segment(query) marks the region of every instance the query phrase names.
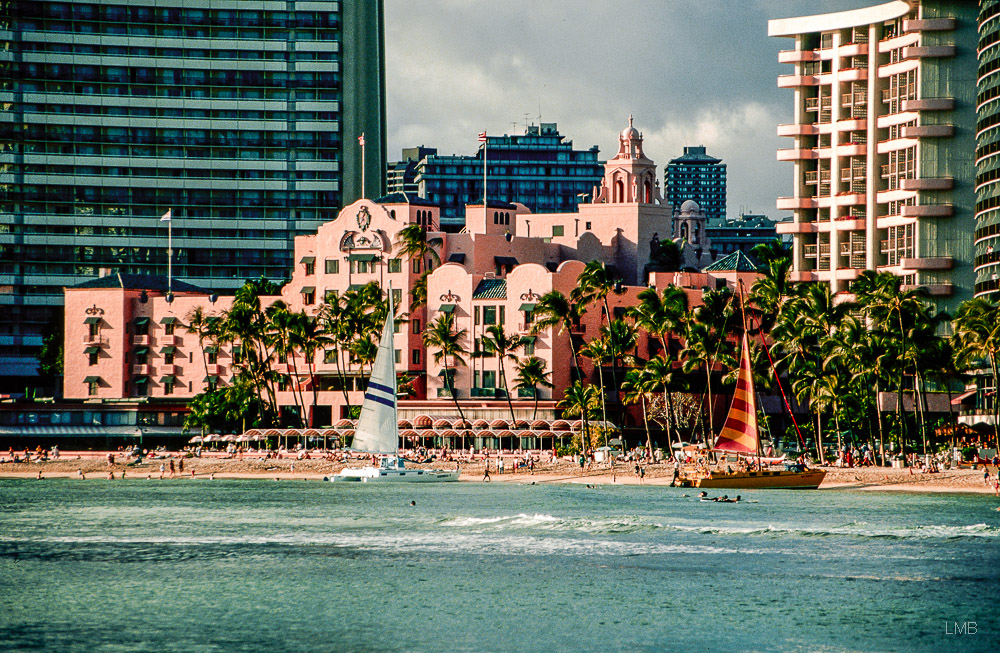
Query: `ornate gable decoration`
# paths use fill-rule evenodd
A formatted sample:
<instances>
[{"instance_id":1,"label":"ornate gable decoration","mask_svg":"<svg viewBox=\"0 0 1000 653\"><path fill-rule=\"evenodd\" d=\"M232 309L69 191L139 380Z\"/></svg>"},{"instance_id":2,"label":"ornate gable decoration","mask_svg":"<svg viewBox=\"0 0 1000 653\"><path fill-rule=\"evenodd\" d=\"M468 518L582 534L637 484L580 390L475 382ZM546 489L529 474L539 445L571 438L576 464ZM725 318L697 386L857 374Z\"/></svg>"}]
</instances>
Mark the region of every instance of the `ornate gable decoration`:
<instances>
[{"instance_id":1,"label":"ornate gable decoration","mask_svg":"<svg viewBox=\"0 0 1000 653\"><path fill-rule=\"evenodd\" d=\"M371 221L371 215L367 206L362 205L357 214L357 222L358 226L362 232L366 231L370 225Z\"/></svg>"}]
</instances>

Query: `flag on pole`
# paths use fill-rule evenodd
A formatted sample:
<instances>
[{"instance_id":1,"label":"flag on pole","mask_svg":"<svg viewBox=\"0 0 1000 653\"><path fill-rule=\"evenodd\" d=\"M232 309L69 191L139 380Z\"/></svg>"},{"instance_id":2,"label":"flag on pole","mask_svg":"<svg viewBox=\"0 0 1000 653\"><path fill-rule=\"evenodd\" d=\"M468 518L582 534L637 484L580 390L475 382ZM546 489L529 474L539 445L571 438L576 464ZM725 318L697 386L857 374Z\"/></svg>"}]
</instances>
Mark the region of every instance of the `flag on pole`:
<instances>
[{"instance_id":1,"label":"flag on pole","mask_svg":"<svg viewBox=\"0 0 1000 653\"><path fill-rule=\"evenodd\" d=\"M358 138L359 145L363 147L365 146L365 136L363 132Z\"/></svg>"},{"instance_id":2,"label":"flag on pole","mask_svg":"<svg viewBox=\"0 0 1000 653\"><path fill-rule=\"evenodd\" d=\"M487 133L488 132L484 131L480 133L479 132L478 141L481 142L486 142L487 140Z\"/></svg>"},{"instance_id":3,"label":"flag on pole","mask_svg":"<svg viewBox=\"0 0 1000 653\"><path fill-rule=\"evenodd\" d=\"M172 208L171 208L167 210L167 212L161 217L160 221L165 221L170 222L172 219Z\"/></svg>"}]
</instances>

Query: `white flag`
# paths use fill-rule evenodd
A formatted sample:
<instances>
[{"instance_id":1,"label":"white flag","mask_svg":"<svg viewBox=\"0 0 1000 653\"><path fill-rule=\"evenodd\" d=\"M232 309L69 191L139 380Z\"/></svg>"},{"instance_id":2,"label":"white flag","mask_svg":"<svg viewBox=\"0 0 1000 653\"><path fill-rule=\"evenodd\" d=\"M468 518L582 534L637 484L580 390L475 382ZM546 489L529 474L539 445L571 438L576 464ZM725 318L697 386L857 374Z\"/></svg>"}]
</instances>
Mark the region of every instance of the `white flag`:
<instances>
[{"instance_id":1,"label":"white flag","mask_svg":"<svg viewBox=\"0 0 1000 653\"><path fill-rule=\"evenodd\" d=\"M172 208L168 209L166 213L161 217L160 221L165 221L170 222L172 218Z\"/></svg>"}]
</instances>

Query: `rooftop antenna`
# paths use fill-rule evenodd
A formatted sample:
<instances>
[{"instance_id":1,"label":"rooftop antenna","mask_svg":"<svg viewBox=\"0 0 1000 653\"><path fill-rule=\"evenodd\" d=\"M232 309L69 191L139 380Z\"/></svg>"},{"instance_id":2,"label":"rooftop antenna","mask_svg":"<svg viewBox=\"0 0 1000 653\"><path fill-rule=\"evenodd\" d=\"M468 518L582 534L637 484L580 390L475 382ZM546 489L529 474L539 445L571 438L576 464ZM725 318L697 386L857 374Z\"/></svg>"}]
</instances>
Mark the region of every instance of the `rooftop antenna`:
<instances>
[{"instance_id":1,"label":"rooftop antenna","mask_svg":"<svg viewBox=\"0 0 1000 653\"><path fill-rule=\"evenodd\" d=\"M528 120L530 115L528 111L523 114L524 115L524 119L525 133L527 133L528 129Z\"/></svg>"}]
</instances>

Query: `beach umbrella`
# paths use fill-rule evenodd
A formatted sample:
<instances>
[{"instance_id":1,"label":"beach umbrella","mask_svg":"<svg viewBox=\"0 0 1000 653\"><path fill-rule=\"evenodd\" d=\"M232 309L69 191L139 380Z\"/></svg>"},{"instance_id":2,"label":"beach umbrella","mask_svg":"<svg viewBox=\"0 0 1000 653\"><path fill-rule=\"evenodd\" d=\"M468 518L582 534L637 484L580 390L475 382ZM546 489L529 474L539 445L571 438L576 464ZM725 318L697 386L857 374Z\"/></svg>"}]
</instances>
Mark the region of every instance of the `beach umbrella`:
<instances>
[{"instance_id":1,"label":"beach umbrella","mask_svg":"<svg viewBox=\"0 0 1000 653\"><path fill-rule=\"evenodd\" d=\"M200 436L196 435L189 440L189 443L199 443L203 442L203 440L202 436Z\"/></svg>"},{"instance_id":2,"label":"beach umbrella","mask_svg":"<svg viewBox=\"0 0 1000 653\"><path fill-rule=\"evenodd\" d=\"M227 434L221 438L222 441L230 443L234 442L237 440L237 436L236 436L232 434Z\"/></svg>"}]
</instances>

